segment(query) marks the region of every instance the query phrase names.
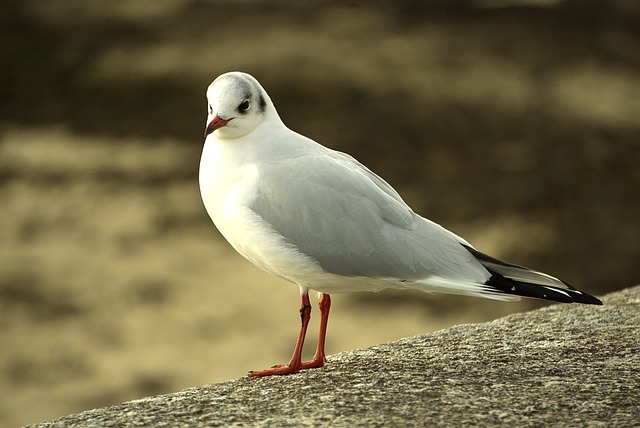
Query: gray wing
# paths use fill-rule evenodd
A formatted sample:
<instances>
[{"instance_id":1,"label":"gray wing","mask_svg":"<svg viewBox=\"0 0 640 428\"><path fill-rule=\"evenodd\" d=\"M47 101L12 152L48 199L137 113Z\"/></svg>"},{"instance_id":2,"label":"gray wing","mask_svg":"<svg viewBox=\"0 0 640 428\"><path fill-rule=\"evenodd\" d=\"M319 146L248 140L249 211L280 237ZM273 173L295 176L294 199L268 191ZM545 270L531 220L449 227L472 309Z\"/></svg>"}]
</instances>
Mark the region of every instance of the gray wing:
<instances>
[{"instance_id":1,"label":"gray wing","mask_svg":"<svg viewBox=\"0 0 640 428\"><path fill-rule=\"evenodd\" d=\"M338 152L330 151L324 153L291 158L261 165L259 173L260 179L258 194L250 207L290 243L318 262L325 271L344 276L361 276L377 278L395 278L408 281L423 279L436 275L446 278L477 282L486 280L486 271L460 243L468 244L460 238L436 224L415 214L390 185L349 156Z\"/></svg>"}]
</instances>

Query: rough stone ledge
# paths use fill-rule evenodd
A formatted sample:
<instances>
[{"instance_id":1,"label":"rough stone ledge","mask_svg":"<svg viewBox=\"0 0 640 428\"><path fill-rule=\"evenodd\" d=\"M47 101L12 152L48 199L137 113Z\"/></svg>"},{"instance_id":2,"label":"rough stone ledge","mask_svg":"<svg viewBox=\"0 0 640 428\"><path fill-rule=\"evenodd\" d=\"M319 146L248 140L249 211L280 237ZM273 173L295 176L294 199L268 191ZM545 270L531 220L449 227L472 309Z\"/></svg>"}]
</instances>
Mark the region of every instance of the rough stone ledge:
<instances>
[{"instance_id":1,"label":"rough stone ledge","mask_svg":"<svg viewBox=\"0 0 640 428\"><path fill-rule=\"evenodd\" d=\"M604 306L576 305L557 305L476 325L460 325L446 330L331 356L325 368L306 371L292 376L253 379L245 378L137 400L67 416L38 425L42 427L77 426L365 426L636 426L640 420L640 285L603 297Z\"/></svg>"}]
</instances>

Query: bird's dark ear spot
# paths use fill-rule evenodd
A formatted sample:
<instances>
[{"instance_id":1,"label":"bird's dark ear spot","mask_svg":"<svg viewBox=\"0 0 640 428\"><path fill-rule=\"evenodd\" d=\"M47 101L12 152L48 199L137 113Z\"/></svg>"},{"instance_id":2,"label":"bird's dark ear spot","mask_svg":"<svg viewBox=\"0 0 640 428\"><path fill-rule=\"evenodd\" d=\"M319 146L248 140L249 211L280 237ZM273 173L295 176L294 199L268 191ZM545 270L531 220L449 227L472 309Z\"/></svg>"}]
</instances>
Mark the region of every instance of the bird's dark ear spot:
<instances>
[{"instance_id":1,"label":"bird's dark ear spot","mask_svg":"<svg viewBox=\"0 0 640 428\"><path fill-rule=\"evenodd\" d=\"M267 103L263 95L261 94L260 93L259 100L259 109L260 113L265 113Z\"/></svg>"}]
</instances>

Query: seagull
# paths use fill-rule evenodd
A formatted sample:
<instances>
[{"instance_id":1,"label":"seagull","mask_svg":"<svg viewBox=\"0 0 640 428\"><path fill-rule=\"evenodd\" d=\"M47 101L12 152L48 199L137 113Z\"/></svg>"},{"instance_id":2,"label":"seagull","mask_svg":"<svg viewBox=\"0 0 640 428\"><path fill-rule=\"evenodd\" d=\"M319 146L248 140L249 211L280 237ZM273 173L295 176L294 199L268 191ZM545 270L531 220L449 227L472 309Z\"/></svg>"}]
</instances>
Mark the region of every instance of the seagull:
<instances>
[{"instance_id":1,"label":"seagull","mask_svg":"<svg viewBox=\"0 0 640 428\"><path fill-rule=\"evenodd\" d=\"M199 175L200 190L204 205L215 226L236 251L261 269L299 286L302 301L300 313L302 323L293 355L288 363L249 373L252 377L293 374L305 369L323 367L326 361L325 342L332 293L409 289L428 292L475 296L499 300L517 300L522 297L600 305L601 301L548 274L501 261L475 249L470 243L436 223L416 214L387 182L349 155L328 148L286 127L266 91L254 77L242 72L228 72L217 77L207 89L208 111ZM320 292L320 331L315 354L310 361L302 361L302 351L311 312L309 290Z\"/></svg>"}]
</instances>

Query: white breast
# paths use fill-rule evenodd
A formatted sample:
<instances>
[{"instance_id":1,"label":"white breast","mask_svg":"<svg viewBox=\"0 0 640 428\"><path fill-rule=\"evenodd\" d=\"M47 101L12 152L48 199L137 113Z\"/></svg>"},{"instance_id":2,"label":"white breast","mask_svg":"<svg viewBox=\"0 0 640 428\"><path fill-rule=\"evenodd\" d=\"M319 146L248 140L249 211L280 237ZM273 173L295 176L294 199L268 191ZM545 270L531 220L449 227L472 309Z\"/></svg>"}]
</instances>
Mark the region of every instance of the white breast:
<instances>
[{"instance_id":1,"label":"white breast","mask_svg":"<svg viewBox=\"0 0 640 428\"><path fill-rule=\"evenodd\" d=\"M318 265L291 245L267 223L250 209L250 205L257 195L260 171L247 155L246 146L242 155L240 145L246 144L237 140L230 142L220 141L209 135L205 143L201 160L199 178L202 198L207 211L217 228L237 252L262 269L272 274L282 277L299 285L304 286L323 273Z\"/></svg>"}]
</instances>

